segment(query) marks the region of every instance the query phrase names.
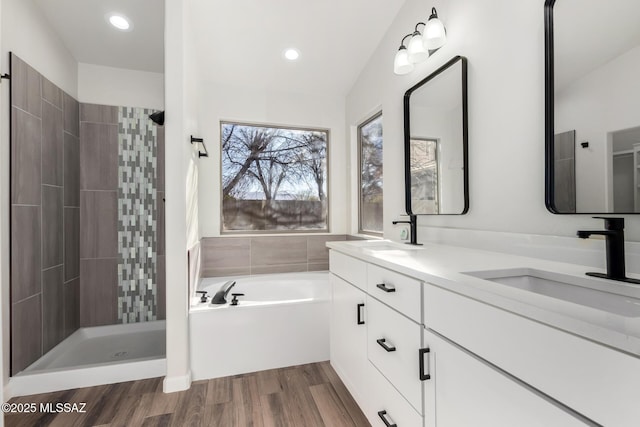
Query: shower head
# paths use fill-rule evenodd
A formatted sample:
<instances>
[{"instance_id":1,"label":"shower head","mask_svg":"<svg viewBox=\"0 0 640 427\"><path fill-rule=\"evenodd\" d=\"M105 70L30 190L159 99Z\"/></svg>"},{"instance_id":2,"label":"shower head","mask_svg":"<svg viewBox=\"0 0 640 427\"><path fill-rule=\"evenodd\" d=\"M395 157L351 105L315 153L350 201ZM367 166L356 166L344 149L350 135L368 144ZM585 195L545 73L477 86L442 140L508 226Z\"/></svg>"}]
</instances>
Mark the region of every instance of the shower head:
<instances>
[{"instance_id":1,"label":"shower head","mask_svg":"<svg viewBox=\"0 0 640 427\"><path fill-rule=\"evenodd\" d=\"M155 124L161 126L164 124L165 117L164 119L164 111L158 111L148 116Z\"/></svg>"}]
</instances>

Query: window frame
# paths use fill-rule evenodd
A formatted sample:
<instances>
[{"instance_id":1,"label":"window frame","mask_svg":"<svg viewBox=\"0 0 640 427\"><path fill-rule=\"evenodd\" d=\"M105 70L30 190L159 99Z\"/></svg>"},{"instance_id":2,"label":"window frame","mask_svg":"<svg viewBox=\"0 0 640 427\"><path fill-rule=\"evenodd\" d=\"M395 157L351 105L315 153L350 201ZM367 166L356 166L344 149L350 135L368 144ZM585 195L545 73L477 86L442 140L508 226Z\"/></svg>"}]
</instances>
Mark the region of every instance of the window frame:
<instances>
[{"instance_id":1,"label":"window frame","mask_svg":"<svg viewBox=\"0 0 640 427\"><path fill-rule=\"evenodd\" d=\"M384 231L366 230L362 228L362 219L363 215L362 208L362 128L379 118L383 117L383 111L381 110L372 115L357 126L357 159L358 181L358 234L364 235L368 235L376 237L382 237ZM384 169L383 171L383 180L384 178ZM384 190L383 192L383 201L384 199ZM383 148L384 146L384 138L383 140ZM383 158L384 156L384 149L383 151Z\"/></svg>"},{"instance_id":2,"label":"window frame","mask_svg":"<svg viewBox=\"0 0 640 427\"><path fill-rule=\"evenodd\" d=\"M287 125L275 123L258 122L254 122L234 120L219 120L219 167L217 191L219 194L219 230L221 236L227 236L242 235L246 236L255 235L291 235L314 234L331 234L331 199L330 201L331 187L330 150L331 130L327 128L304 126ZM321 229L295 230L224 230L224 213L222 185L223 181L223 160L222 145L223 125L232 125L260 127L279 129L318 132L322 132L326 134L326 155L325 159L326 169L326 204L327 208L326 221L326 228Z\"/></svg>"}]
</instances>

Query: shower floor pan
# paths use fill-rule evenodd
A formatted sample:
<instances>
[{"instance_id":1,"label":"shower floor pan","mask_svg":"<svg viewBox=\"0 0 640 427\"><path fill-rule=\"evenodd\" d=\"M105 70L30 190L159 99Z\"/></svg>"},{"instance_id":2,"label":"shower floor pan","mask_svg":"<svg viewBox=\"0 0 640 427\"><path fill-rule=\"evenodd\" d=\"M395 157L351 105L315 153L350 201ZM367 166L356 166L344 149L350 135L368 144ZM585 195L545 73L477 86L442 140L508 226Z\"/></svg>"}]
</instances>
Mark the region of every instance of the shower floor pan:
<instances>
[{"instance_id":1,"label":"shower floor pan","mask_svg":"<svg viewBox=\"0 0 640 427\"><path fill-rule=\"evenodd\" d=\"M17 396L127 381L164 376L166 372L166 354L165 321L153 321L141 323L104 326L79 329L27 368L10 379L9 386L12 395Z\"/></svg>"}]
</instances>

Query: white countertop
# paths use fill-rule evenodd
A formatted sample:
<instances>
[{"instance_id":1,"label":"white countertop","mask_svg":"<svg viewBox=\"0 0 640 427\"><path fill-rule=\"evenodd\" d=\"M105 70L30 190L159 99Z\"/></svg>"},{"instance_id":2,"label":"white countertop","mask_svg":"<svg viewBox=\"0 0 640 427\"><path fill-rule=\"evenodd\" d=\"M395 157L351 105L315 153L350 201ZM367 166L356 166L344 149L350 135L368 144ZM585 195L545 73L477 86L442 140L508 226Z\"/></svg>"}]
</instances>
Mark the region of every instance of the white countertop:
<instances>
[{"instance_id":1,"label":"white countertop","mask_svg":"<svg viewBox=\"0 0 640 427\"><path fill-rule=\"evenodd\" d=\"M640 286L610 280L587 277L584 272L600 270L591 267L474 249L436 244L427 244L417 247L384 240L370 241L342 241L327 242L327 248L373 263L508 311L631 354L640 358L640 318L620 315L501 284L464 274L468 272L524 268L548 271L564 275L576 281L587 281L592 289L625 296L634 304L640 305ZM636 279L640 276L628 274Z\"/></svg>"}]
</instances>

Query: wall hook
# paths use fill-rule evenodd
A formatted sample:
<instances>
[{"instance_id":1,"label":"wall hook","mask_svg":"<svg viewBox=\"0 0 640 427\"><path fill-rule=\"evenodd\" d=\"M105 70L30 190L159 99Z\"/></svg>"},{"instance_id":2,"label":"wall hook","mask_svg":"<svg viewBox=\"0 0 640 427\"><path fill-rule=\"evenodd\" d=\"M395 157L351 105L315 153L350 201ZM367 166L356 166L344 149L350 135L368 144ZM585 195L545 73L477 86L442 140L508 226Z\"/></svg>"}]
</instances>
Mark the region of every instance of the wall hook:
<instances>
[{"instance_id":1,"label":"wall hook","mask_svg":"<svg viewBox=\"0 0 640 427\"><path fill-rule=\"evenodd\" d=\"M202 148L204 152L200 150L200 148L198 145L198 156L199 158L204 157L208 157L208 152L204 143L204 142L203 138L197 138L192 135L191 136L191 144L201 144Z\"/></svg>"},{"instance_id":2,"label":"wall hook","mask_svg":"<svg viewBox=\"0 0 640 427\"><path fill-rule=\"evenodd\" d=\"M583 148L588 148L589 146L589 142L581 142L582 149Z\"/></svg>"}]
</instances>

